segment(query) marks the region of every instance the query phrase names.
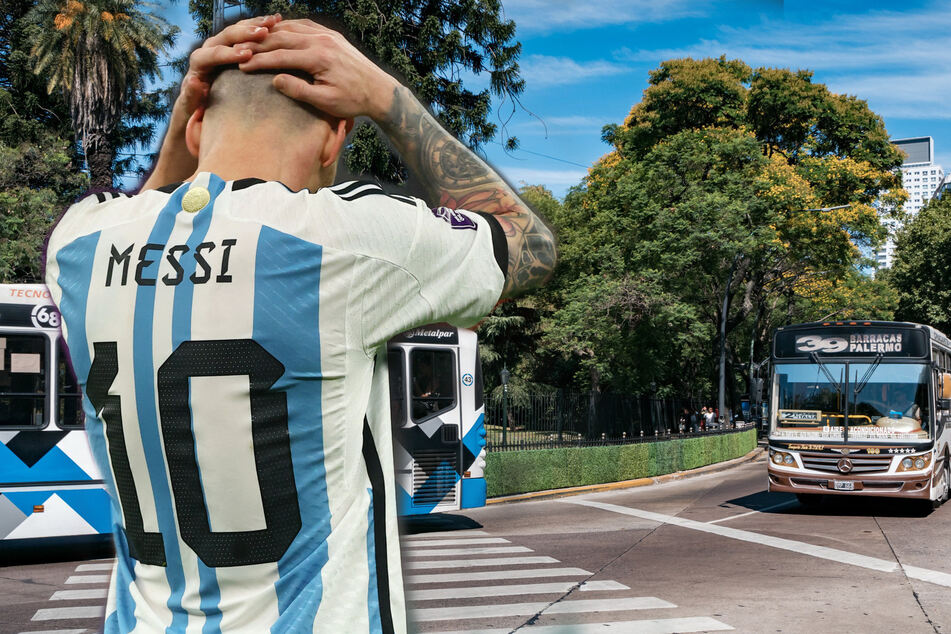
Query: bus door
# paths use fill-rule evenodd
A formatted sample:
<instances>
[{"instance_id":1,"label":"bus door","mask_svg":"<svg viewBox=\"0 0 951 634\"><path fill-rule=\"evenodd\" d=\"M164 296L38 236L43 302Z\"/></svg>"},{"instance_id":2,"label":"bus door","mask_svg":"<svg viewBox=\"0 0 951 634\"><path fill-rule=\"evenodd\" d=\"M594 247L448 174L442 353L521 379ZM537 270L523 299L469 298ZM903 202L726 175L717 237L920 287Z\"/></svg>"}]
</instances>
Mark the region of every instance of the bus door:
<instances>
[{"instance_id":1,"label":"bus door","mask_svg":"<svg viewBox=\"0 0 951 634\"><path fill-rule=\"evenodd\" d=\"M400 515L412 515L458 509L460 502L462 404L460 399L458 345L434 344L392 343L388 351L391 410L394 433L394 461L397 475L398 491L397 507Z\"/></svg>"}]
</instances>

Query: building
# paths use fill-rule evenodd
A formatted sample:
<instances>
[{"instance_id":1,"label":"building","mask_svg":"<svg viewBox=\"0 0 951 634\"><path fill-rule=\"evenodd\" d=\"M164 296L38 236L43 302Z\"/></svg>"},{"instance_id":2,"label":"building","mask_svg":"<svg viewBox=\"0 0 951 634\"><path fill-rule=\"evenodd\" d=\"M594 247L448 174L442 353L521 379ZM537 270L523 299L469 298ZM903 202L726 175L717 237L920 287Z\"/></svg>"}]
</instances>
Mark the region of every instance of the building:
<instances>
[{"instance_id":1,"label":"building","mask_svg":"<svg viewBox=\"0 0 951 634\"><path fill-rule=\"evenodd\" d=\"M934 163L934 145L933 138L929 136L894 140L891 142L907 156L901 168L903 186L909 194L909 198L903 209L911 215L915 215L938 191L944 183L944 173L942 167ZM894 257L894 243L891 235L899 227L894 223L886 223L889 229L889 238L876 254L876 261L878 268L888 268L892 265Z\"/></svg>"}]
</instances>

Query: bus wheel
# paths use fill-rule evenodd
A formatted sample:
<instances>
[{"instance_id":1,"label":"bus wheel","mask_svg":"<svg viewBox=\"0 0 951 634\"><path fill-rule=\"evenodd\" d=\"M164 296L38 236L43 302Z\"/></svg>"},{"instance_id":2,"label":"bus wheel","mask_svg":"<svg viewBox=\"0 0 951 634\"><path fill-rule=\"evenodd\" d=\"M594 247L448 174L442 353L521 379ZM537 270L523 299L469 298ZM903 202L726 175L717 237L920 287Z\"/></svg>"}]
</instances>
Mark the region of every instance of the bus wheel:
<instances>
[{"instance_id":1,"label":"bus wheel","mask_svg":"<svg viewBox=\"0 0 951 634\"><path fill-rule=\"evenodd\" d=\"M944 461L942 482L940 490L941 491L934 503L934 508L936 508L948 500L951 495L951 464L947 455L946 454Z\"/></svg>"},{"instance_id":2,"label":"bus wheel","mask_svg":"<svg viewBox=\"0 0 951 634\"><path fill-rule=\"evenodd\" d=\"M823 497L821 494L805 493L797 493L796 496L798 501L804 506L812 508L818 507L822 503Z\"/></svg>"}]
</instances>

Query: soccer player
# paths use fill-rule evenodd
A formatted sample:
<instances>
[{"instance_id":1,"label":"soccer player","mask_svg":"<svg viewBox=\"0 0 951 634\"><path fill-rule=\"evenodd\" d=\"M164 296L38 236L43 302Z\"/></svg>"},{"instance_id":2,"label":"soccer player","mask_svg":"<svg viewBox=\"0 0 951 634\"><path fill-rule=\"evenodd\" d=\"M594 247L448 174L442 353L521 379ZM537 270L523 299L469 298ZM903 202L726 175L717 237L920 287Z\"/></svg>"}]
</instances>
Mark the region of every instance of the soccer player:
<instances>
[{"instance_id":1,"label":"soccer player","mask_svg":"<svg viewBox=\"0 0 951 634\"><path fill-rule=\"evenodd\" d=\"M195 52L154 172L137 196L97 194L70 207L49 239L46 280L63 315L63 329L83 391L87 428L96 458L113 495L117 558L106 613L105 631L404 632L406 627L399 559L389 425L366 421L375 363L382 363L388 338L413 326L440 321L469 326L490 311L498 300L544 283L555 264L554 238L546 227L492 169L446 132L405 87L366 59L340 35L314 23L271 18L232 25ZM387 195L372 182L333 185L336 161L354 116L369 116L384 130L411 170L426 183L434 208L416 198ZM227 69L211 81L213 67L239 62L241 70Z\"/></svg>"}]
</instances>

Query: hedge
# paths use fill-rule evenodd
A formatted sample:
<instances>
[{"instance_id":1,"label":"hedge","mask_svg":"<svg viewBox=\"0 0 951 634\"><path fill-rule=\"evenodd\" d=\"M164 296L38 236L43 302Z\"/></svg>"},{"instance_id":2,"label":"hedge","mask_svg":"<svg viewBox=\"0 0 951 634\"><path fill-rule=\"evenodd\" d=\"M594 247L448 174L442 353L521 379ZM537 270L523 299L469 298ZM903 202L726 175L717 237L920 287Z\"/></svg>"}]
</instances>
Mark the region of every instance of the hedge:
<instances>
[{"instance_id":1,"label":"hedge","mask_svg":"<svg viewBox=\"0 0 951 634\"><path fill-rule=\"evenodd\" d=\"M578 486L614 482L661 475L695 468L740 457L755 449L757 442L756 429L741 432L692 438L623 445L532 450L488 452L486 465L487 495L491 497Z\"/></svg>"}]
</instances>

